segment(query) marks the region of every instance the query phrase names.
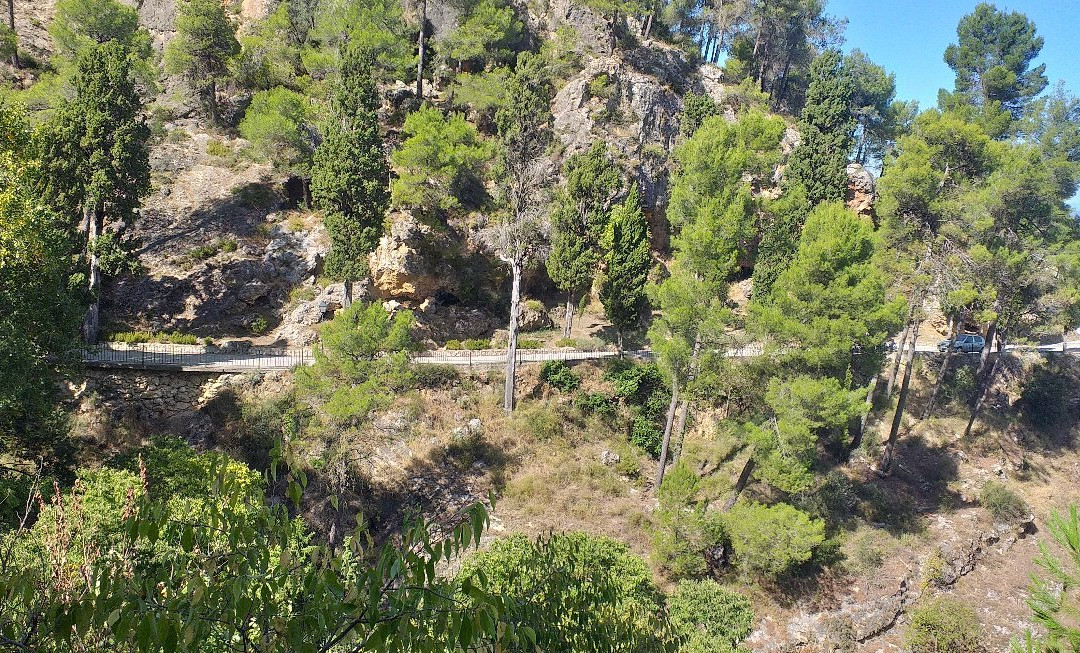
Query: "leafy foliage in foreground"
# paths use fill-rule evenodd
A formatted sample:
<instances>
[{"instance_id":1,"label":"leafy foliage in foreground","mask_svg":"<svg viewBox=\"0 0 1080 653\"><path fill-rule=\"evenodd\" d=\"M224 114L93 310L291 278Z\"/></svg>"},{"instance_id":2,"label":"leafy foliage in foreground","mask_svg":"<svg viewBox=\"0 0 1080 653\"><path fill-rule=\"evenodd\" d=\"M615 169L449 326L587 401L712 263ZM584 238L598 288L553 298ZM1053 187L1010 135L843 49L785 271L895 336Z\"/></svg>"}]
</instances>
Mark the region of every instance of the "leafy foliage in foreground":
<instances>
[{"instance_id":1,"label":"leafy foliage in foreground","mask_svg":"<svg viewBox=\"0 0 1080 653\"><path fill-rule=\"evenodd\" d=\"M351 534L339 550L313 543L285 504L269 506L263 500L261 479L246 467L216 454L197 455L184 445L168 445L164 451L147 451L149 464L134 471L107 468L83 474L72 492L45 501L35 524L0 535L0 635L7 644L22 642L32 650L219 651L236 644L248 650L314 652L354 647L384 651L447 651L483 649L499 641L504 646L533 641L533 631L502 622L504 604L470 581L438 578L435 565L456 557L477 542L488 521L483 508L473 507L446 537L436 537L422 520L405 524L400 540L375 548L361 530ZM286 479L293 501L301 497L303 478Z\"/></svg>"},{"instance_id":2,"label":"leafy foliage in foreground","mask_svg":"<svg viewBox=\"0 0 1080 653\"><path fill-rule=\"evenodd\" d=\"M495 541L488 550L475 554L466 560L459 578L465 583L470 579L479 584L487 581L489 591L507 601L508 613L513 620L534 625L541 651L578 651L582 653L617 651L674 651L661 617L662 596L652 580L651 572L642 560L631 554L625 544L609 538L580 532L571 532L534 541L523 535L517 534Z\"/></svg>"}]
</instances>

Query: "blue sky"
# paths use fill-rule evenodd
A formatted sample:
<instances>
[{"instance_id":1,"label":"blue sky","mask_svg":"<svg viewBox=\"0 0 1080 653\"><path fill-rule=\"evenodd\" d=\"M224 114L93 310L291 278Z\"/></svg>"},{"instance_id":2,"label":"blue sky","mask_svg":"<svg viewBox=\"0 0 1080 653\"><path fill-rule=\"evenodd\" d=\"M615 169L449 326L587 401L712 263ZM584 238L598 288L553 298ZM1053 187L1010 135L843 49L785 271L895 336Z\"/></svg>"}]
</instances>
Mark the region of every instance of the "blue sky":
<instances>
[{"instance_id":1,"label":"blue sky","mask_svg":"<svg viewBox=\"0 0 1080 653\"><path fill-rule=\"evenodd\" d=\"M954 74L943 61L943 53L948 44L956 42L956 26L961 17L973 11L978 0L828 0L826 10L829 15L849 18L844 49L860 48L875 62L895 74L898 100L918 100L922 110L935 106L938 88L953 88ZM1080 0L1027 0L1010 2L996 2L997 8L1022 12L1035 22L1038 34L1044 38L1045 44L1036 64L1045 62L1051 90L1060 78L1072 93L1080 95L1080 52L1075 48L1080 25Z\"/></svg>"}]
</instances>

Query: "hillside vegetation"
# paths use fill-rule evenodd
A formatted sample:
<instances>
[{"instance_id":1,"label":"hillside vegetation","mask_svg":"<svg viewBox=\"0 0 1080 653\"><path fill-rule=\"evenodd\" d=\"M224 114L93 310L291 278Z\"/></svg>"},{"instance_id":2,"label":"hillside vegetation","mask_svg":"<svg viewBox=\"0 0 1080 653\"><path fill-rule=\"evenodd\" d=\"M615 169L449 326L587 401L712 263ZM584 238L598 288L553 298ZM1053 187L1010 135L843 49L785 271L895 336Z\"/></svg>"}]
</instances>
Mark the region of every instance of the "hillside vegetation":
<instances>
[{"instance_id":1,"label":"hillside vegetation","mask_svg":"<svg viewBox=\"0 0 1080 653\"><path fill-rule=\"evenodd\" d=\"M1080 545L1079 365L1068 345L1080 323L1080 222L1068 203L1080 184L1080 102L1035 63L1044 42L1027 16L983 3L961 19L944 59L957 76L932 109L896 98L895 77L856 48L842 52L844 24L816 0L713 2L410 0L144 0L18 0L0 30L0 605L0 649L18 651L573 651L716 651L1080 651ZM313 346L314 363L284 373L89 369L80 347L106 340L136 346ZM498 369L420 364L413 355L427 349L505 351ZM605 361L518 363L518 348L608 349Z\"/></svg>"}]
</instances>

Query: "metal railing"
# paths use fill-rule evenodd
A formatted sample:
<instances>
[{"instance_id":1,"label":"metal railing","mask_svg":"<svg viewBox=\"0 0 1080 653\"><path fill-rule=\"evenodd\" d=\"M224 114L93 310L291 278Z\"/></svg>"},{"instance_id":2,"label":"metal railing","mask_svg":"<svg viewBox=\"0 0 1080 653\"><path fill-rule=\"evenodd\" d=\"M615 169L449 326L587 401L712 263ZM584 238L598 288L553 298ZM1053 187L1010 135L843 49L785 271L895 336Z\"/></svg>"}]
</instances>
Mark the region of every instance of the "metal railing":
<instances>
[{"instance_id":1,"label":"metal railing","mask_svg":"<svg viewBox=\"0 0 1080 653\"><path fill-rule=\"evenodd\" d=\"M197 368L238 370L253 369L289 369L302 365L311 365L314 361L314 353L311 349L289 348L237 348L188 345L103 343L86 347L83 351L83 360L87 365L105 367L158 368L180 369Z\"/></svg>"}]
</instances>

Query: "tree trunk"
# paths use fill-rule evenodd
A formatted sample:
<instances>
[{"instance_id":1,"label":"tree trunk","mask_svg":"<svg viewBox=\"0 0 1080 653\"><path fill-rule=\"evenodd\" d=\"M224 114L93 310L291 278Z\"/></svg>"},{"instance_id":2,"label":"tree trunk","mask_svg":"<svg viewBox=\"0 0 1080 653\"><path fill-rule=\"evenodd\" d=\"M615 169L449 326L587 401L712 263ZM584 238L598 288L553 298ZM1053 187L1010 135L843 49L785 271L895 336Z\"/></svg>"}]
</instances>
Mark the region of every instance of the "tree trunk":
<instances>
[{"instance_id":1,"label":"tree trunk","mask_svg":"<svg viewBox=\"0 0 1080 653\"><path fill-rule=\"evenodd\" d=\"M980 384L976 400L972 408L970 417L964 432L964 439L968 439L993 384L1002 357L1001 346L999 349L985 381Z\"/></svg>"},{"instance_id":2,"label":"tree trunk","mask_svg":"<svg viewBox=\"0 0 1080 653\"><path fill-rule=\"evenodd\" d=\"M689 405L689 398L684 398L679 409L678 418L675 427L676 440L679 444L679 450L681 453L681 445L688 415ZM688 378L689 383L696 377L697 367L700 351L700 332L695 336L695 340L690 362L690 372Z\"/></svg>"},{"instance_id":3,"label":"tree trunk","mask_svg":"<svg viewBox=\"0 0 1080 653\"><path fill-rule=\"evenodd\" d=\"M219 119L216 92L216 81L212 77L209 81L209 95L208 99L210 114L211 125L215 127L219 126Z\"/></svg>"},{"instance_id":4,"label":"tree trunk","mask_svg":"<svg viewBox=\"0 0 1080 653\"><path fill-rule=\"evenodd\" d=\"M622 358L624 349L623 338L623 333L621 327L616 327L617 343L617 353L619 358Z\"/></svg>"},{"instance_id":5,"label":"tree trunk","mask_svg":"<svg viewBox=\"0 0 1080 653\"><path fill-rule=\"evenodd\" d=\"M985 369L997 332L997 320L995 319L989 323L985 337L985 345L980 357L980 362L976 374L976 379L980 379Z\"/></svg>"},{"instance_id":6,"label":"tree trunk","mask_svg":"<svg viewBox=\"0 0 1080 653\"><path fill-rule=\"evenodd\" d=\"M568 291L565 309L563 331L563 338L570 338L572 327L573 316L574 308L572 300L572 293Z\"/></svg>"},{"instance_id":7,"label":"tree trunk","mask_svg":"<svg viewBox=\"0 0 1080 653\"><path fill-rule=\"evenodd\" d=\"M880 376L875 374L869 387L865 403L866 409L863 415L859 418L857 428L853 436L850 447L853 451L861 445L863 436L873 404L875 392L880 380Z\"/></svg>"},{"instance_id":8,"label":"tree trunk","mask_svg":"<svg viewBox=\"0 0 1080 653\"><path fill-rule=\"evenodd\" d=\"M910 387L910 382L913 370L914 346L912 346L905 357L905 370L900 392L889 435L878 471L883 474L889 473L892 464L894 447L897 440ZM917 334L919 322L915 322L914 329Z\"/></svg>"},{"instance_id":9,"label":"tree trunk","mask_svg":"<svg viewBox=\"0 0 1080 653\"><path fill-rule=\"evenodd\" d=\"M12 32L16 37L15 49L12 54L11 63L15 69L19 69L21 66L18 54L17 34L15 31L15 23L14 0L7 0L8 10L8 25Z\"/></svg>"},{"instance_id":10,"label":"tree trunk","mask_svg":"<svg viewBox=\"0 0 1080 653\"><path fill-rule=\"evenodd\" d=\"M925 420L929 418L935 406L945 376L948 370L950 362L954 353L954 348L951 346L946 349L944 359L940 367L938 373L931 395L920 419ZM957 337L958 327L963 321L958 319L954 321L950 329L948 337L950 343Z\"/></svg>"},{"instance_id":11,"label":"tree trunk","mask_svg":"<svg viewBox=\"0 0 1080 653\"><path fill-rule=\"evenodd\" d=\"M425 62L425 49L426 41L425 37L427 18L427 0L421 0L421 6L420 23L418 39L418 58L416 88L416 95L419 100L423 100L423 73Z\"/></svg>"},{"instance_id":12,"label":"tree trunk","mask_svg":"<svg viewBox=\"0 0 1080 653\"><path fill-rule=\"evenodd\" d=\"M743 490L748 483L755 465L754 458L750 457L746 462L735 485L732 496L725 502L722 509L725 512L729 511L734 505Z\"/></svg>"},{"instance_id":13,"label":"tree trunk","mask_svg":"<svg viewBox=\"0 0 1080 653\"><path fill-rule=\"evenodd\" d=\"M886 399L891 398L892 393L900 365L900 362L905 353L905 348L908 339L913 330L911 329L916 309L914 305L910 308L905 328L897 345L897 349L886 387ZM912 349L914 349L914 344L917 339L917 334L912 340Z\"/></svg>"},{"instance_id":14,"label":"tree trunk","mask_svg":"<svg viewBox=\"0 0 1080 653\"><path fill-rule=\"evenodd\" d=\"M353 280L346 279L344 282L344 287L343 308L349 308L353 302Z\"/></svg>"},{"instance_id":15,"label":"tree trunk","mask_svg":"<svg viewBox=\"0 0 1080 653\"><path fill-rule=\"evenodd\" d=\"M673 374L672 381L672 387L671 398L667 413L661 451L658 465L656 486L658 490L662 482L666 469L666 463L674 421L676 408L678 403L678 387L676 378Z\"/></svg>"},{"instance_id":16,"label":"tree trunk","mask_svg":"<svg viewBox=\"0 0 1080 653\"><path fill-rule=\"evenodd\" d=\"M509 325L508 330L508 347L505 371L506 375L504 393L504 409L508 414L512 412L514 407L514 400L516 376L516 367L517 331L520 296L521 264L514 260L511 264L512 276L512 288Z\"/></svg>"},{"instance_id":17,"label":"tree trunk","mask_svg":"<svg viewBox=\"0 0 1080 653\"><path fill-rule=\"evenodd\" d=\"M655 12L655 10L649 12L646 18L645 22L643 26L642 35L643 39L647 41L650 34Z\"/></svg>"},{"instance_id":18,"label":"tree trunk","mask_svg":"<svg viewBox=\"0 0 1080 653\"><path fill-rule=\"evenodd\" d=\"M90 304L85 315L83 327L83 338L89 344L97 344L100 328L100 287L101 281L100 258L95 249L95 242L102 232L103 218L101 211L89 206L85 209L88 232L87 248L89 257L89 284Z\"/></svg>"}]
</instances>

